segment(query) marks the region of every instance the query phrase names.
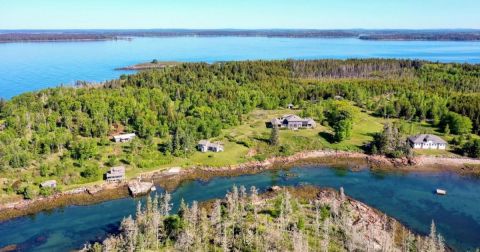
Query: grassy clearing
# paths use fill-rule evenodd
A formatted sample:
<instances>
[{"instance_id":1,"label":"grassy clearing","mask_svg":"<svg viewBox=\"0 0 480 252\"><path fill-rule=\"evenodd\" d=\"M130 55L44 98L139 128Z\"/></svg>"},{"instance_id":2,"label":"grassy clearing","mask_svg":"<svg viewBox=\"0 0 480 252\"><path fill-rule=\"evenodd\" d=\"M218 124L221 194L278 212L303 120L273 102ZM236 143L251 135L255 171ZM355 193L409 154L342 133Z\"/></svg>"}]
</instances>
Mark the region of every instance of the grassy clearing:
<instances>
[{"instance_id":1,"label":"grassy clearing","mask_svg":"<svg viewBox=\"0 0 480 252\"><path fill-rule=\"evenodd\" d=\"M209 152L205 153L197 152L188 157L178 157L166 156L157 151L148 151L139 150L132 155L130 143L114 144L99 147L99 154L93 159L80 164L68 158L63 160L61 154L51 155L48 160L52 167L59 167L63 170L60 176L50 175L40 176L38 169L34 169L35 164L30 168L22 170L14 176L7 172L0 173L0 186L6 188L19 179L17 175L37 185L46 180L55 179L60 182L59 189L63 191L84 186L88 186L102 183L104 174L112 163L116 165L124 164L127 168L127 178L133 178L144 172L166 169L173 167L187 167L201 166L220 167L264 159L274 156L287 156L302 151L325 149L333 150L362 151L362 147L373 139L375 133L382 131L384 124L396 120L374 117L369 113L351 105L355 112L352 136L348 139L337 144L331 141L333 133L330 127L317 122L317 127L313 129L288 130L284 129L280 130L279 138L280 142L279 146L270 146L268 141L272 130L266 127L266 122L276 117L280 117L287 114L301 114L300 110L281 109L277 110L256 110L244 117L243 124L228 129L224 129L219 137L210 140L223 142L226 150L220 153ZM429 124L424 122L409 122L401 121L403 130L411 135L422 133L430 133L442 136L449 141L454 136L445 136ZM85 165L95 165L99 167L99 172L98 176L86 179L78 175ZM447 150L416 150L416 154L439 156L457 156ZM0 192L0 202L9 201L20 198L11 189ZM153 142L154 145L165 143L168 139L155 138Z\"/></svg>"}]
</instances>

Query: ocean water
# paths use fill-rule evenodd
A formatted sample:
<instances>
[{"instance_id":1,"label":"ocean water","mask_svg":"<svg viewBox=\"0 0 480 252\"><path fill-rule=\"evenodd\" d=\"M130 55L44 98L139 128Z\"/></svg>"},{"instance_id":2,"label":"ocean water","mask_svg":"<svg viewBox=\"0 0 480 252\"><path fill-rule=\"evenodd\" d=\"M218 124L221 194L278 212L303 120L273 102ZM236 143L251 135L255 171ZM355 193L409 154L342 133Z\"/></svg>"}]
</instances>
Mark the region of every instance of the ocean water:
<instances>
[{"instance_id":1,"label":"ocean water","mask_svg":"<svg viewBox=\"0 0 480 252\"><path fill-rule=\"evenodd\" d=\"M373 172L368 169L356 172L345 169L320 166L296 167L289 170L287 175L286 171L269 171L257 174L232 177L216 177L206 181L191 181L185 182L172 192L172 201L177 208L182 197L186 202L199 201L222 197L233 185L249 187L255 186L262 191L274 185L296 186L305 184L335 188L344 187L346 194L370 205L397 219L418 233L427 234L432 220L436 223L438 231L446 238L447 243L460 251L471 250L480 246L480 179L448 173L397 173L387 172L383 173ZM71 206L7 221L0 224L0 248L10 244L17 244L22 251L66 251L82 247L85 242L103 239L107 233L117 232L121 218L135 213L136 204L141 199L125 198L88 206ZM438 196L433 193L436 188L445 188L449 193L445 196Z\"/></svg>"},{"instance_id":2,"label":"ocean water","mask_svg":"<svg viewBox=\"0 0 480 252\"><path fill-rule=\"evenodd\" d=\"M7 99L24 92L65 84L69 85L78 80L95 81L102 81L116 78L120 75L128 72L113 70L116 68L150 61L155 58L161 61L209 62L233 60L280 59L316 59L333 58L337 59L356 58L400 58L421 59L445 62L459 62L480 63L480 42L403 41L368 41L351 38L343 39L291 38L239 37L177 37L175 38L135 38L130 41L125 40L90 42L51 42L29 43L0 43L0 97Z\"/></svg>"}]
</instances>

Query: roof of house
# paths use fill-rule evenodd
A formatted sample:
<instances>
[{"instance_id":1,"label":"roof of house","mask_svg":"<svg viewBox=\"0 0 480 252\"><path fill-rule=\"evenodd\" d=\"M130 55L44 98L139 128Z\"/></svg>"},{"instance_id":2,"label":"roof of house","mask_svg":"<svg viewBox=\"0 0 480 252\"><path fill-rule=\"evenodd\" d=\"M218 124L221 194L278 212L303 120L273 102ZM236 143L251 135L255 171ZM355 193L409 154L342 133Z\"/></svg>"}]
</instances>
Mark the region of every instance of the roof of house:
<instances>
[{"instance_id":1,"label":"roof of house","mask_svg":"<svg viewBox=\"0 0 480 252\"><path fill-rule=\"evenodd\" d=\"M223 143L219 142L215 142L213 143L207 140L200 140L198 144L199 145L210 147L213 147L218 148L223 147Z\"/></svg>"},{"instance_id":2,"label":"roof of house","mask_svg":"<svg viewBox=\"0 0 480 252\"><path fill-rule=\"evenodd\" d=\"M290 122L291 121L302 121L306 120L296 115L286 115L281 119L286 120Z\"/></svg>"},{"instance_id":3,"label":"roof of house","mask_svg":"<svg viewBox=\"0 0 480 252\"><path fill-rule=\"evenodd\" d=\"M207 140L200 140L198 143L198 145L208 145L211 143Z\"/></svg>"},{"instance_id":4,"label":"roof of house","mask_svg":"<svg viewBox=\"0 0 480 252\"><path fill-rule=\"evenodd\" d=\"M430 134L419 134L421 135L412 136L407 139L413 143L418 144L419 144L431 141L432 142L435 144L446 144L447 142L438 136Z\"/></svg>"},{"instance_id":5,"label":"roof of house","mask_svg":"<svg viewBox=\"0 0 480 252\"><path fill-rule=\"evenodd\" d=\"M49 181L45 181L40 184L42 187L50 186L55 185L56 185L56 180L47 180Z\"/></svg>"},{"instance_id":6,"label":"roof of house","mask_svg":"<svg viewBox=\"0 0 480 252\"><path fill-rule=\"evenodd\" d=\"M280 124L284 121L286 120L288 122L306 122L304 121L311 123L315 123L315 121L313 119L309 118L302 118L296 115L284 115L283 117L279 118L275 118L271 120L271 123L274 124Z\"/></svg>"},{"instance_id":7,"label":"roof of house","mask_svg":"<svg viewBox=\"0 0 480 252\"><path fill-rule=\"evenodd\" d=\"M116 166L118 167L114 167L110 168L109 173L110 174L125 174L125 167L123 166Z\"/></svg>"},{"instance_id":8,"label":"roof of house","mask_svg":"<svg viewBox=\"0 0 480 252\"><path fill-rule=\"evenodd\" d=\"M136 134L134 133L126 133L128 134L123 134L114 136L114 138L131 138L136 136Z\"/></svg>"}]
</instances>

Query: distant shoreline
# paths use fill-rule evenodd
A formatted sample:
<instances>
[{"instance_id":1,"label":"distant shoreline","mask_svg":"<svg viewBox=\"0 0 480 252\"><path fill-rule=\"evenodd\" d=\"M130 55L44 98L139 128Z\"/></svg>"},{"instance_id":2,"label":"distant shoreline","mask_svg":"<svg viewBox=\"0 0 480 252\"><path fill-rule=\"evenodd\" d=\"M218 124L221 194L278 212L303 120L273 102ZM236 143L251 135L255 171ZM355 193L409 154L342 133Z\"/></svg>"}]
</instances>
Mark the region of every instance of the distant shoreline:
<instances>
[{"instance_id":1,"label":"distant shoreline","mask_svg":"<svg viewBox=\"0 0 480 252\"><path fill-rule=\"evenodd\" d=\"M85 42L98 41L121 40L130 40L134 38L143 37L170 38L168 37L255 37L278 38L320 38L327 39L350 38L362 40L399 41L480 41L480 30L359 30L324 30L302 29L282 29L260 30L241 30L229 29L223 30L203 29L199 30L187 29L154 29L152 30L36 30L0 30L0 43L33 42Z\"/></svg>"}]
</instances>

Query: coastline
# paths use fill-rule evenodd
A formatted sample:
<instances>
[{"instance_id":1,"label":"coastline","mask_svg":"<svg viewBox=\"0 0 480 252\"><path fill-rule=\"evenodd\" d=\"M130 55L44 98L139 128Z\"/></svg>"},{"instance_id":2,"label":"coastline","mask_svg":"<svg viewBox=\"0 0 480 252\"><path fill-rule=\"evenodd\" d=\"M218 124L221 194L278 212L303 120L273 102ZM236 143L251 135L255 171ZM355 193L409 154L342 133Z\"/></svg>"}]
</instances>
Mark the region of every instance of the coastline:
<instances>
[{"instance_id":1,"label":"coastline","mask_svg":"<svg viewBox=\"0 0 480 252\"><path fill-rule=\"evenodd\" d=\"M325 165L346 167L355 171L366 169L405 172L452 172L462 175L480 175L480 160L468 158L453 158L421 156L410 159L392 159L381 156L374 156L357 152L317 150L301 152L285 157L274 157L261 161L254 161L241 164L219 167L194 166L186 168L173 167L169 169L156 170L139 174L137 177L120 183L110 183L104 182L99 185L83 187L31 200L21 200L0 205L0 222L19 217L70 205L88 205L110 200L129 197L127 183L136 180L155 182L166 190L173 190L182 182L188 180L207 180L213 177L222 176L230 176L259 173L268 170L285 169L298 165Z\"/></svg>"},{"instance_id":2,"label":"coastline","mask_svg":"<svg viewBox=\"0 0 480 252\"><path fill-rule=\"evenodd\" d=\"M129 66L122 67L116 68L113 70L120 71L140 71L144 70L161 69L168 67L171 67L176 66L182 64L181 62L177 62L173 61L170 62L166 61L164 62L160 61L158 62L153 62L141 63Z\"/></svg>"}]
</instances>

